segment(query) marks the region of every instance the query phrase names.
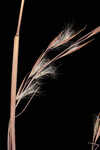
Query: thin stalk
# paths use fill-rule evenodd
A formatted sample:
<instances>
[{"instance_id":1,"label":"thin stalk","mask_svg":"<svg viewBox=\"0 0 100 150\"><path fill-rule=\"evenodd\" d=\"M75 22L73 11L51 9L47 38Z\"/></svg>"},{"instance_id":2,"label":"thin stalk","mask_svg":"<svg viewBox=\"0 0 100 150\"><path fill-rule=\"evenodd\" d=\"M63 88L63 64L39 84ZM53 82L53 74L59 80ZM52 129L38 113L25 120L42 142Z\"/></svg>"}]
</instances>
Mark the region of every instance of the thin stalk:
<instances>
[{"instance_id":1,"label":"thin stalk","mask_svg":"<svg viewBox=\"0 0 100 150\"><path fill-rule=\"evenodd\" d=\"M21 5L19 17L17 29L14 39L14 43L13 54L12 71L11 87L11 97L10 112L10 118L9 129L11 130L8 130L8 136L11 136L7 139L9 139L8 144L8 150L16 150L16 146L15 131L15 112L16 106L15 108L16 100L16 94L17 80L17 76L18 64L18 60L19 44L19 37L21 22L23 12L24 4L24 0L22 0L21 3ZM9 142L10 140L10 144Z\"/></svg>"}]
</instances>

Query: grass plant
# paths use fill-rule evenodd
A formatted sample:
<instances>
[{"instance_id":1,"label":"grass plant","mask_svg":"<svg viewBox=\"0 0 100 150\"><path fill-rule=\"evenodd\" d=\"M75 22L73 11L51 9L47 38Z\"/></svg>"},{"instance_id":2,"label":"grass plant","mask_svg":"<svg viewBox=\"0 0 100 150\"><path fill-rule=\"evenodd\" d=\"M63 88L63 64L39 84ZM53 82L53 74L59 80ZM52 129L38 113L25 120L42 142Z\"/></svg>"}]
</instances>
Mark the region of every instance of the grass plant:
<instances>
[{"instance_id":1,"label":"grass plant","mask_svg":"<svg viewBox=\"0 0 100 150\"><path fill-rule=\"evenodd\" d=\"M24 0L21 1L21 6L19 16L18 24L16 34L14 38L13 58L12 67L12 71L11 90L11 96L10 111L10 115L8 131L8 150L16 150L15 123L16 117L17 117L23 113L33 98L36 93L39 92L40 86L41 78L44 78L49 75L54 76L52 75L55 75L56 68L55 70L54 62L78 50L88 44L93 40L92 37L93 36L99 32L100 32L100 26L94 29L88 33L83 36L81 36L81 34L86 28L86 26L82 29L76 32L70 26L66 29L61 32L48 46L45 51L41 54L33 66L30 72L26 75L21 84L18 90L18 92L15 91L17 91L16 86L17 88L17 82L18 60L19 42L19 38L21 23L24 5ZM100 120L98 117L97 119L94 131L93 143L97 143L96 142L100 134L100 128L99 124ZM22 111L18 114L16 114L16 109L20 104L20 102L26 97L30 97L28 102ZM53 54L55 54L56 55L52 56L52 54L54 52L58 52ZM78 37L80 34L80 38L77 39L77 35ZM49 58L49 56L51 56L53 57ZM74 43L73 41L74 38Z\"/></svg>"}]
</instances>

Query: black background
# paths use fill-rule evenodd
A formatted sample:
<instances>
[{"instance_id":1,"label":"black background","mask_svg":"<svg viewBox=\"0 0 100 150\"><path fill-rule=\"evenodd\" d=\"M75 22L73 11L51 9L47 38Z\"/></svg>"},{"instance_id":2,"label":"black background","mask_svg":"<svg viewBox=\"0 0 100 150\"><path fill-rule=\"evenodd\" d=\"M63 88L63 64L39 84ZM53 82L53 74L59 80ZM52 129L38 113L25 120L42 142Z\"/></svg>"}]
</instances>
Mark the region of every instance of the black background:
<instances>
[{"instance_id":1,"label":"black background","mask_svg":"<svg viewBox=\"0 0 100 150\"><path fill-rule=\"evenodd\" d=\"M83 48L79 51L71 55L66 57L61 60L56 64L58 69L56 79L48 79L43 83L43 87L39 96L35 97L29 106L25 113L16 120L16 133L17 149L34 149L36 150L40 148L46 149L53 148L60 149L71 148L80 148L79 144L83 147L86 140L86 120L88 120L88 142L91 142L92 138L92 131L93 119L95 115L99 112L99 56L100 44L99 46L100 35L98 34L93 42L89 45ZM75 25L75 29L79 29L83 27L87 24L87 32L96 27L100 25L99 12L98 3L91 2L87 1L81 1L80 3L77 1L40 1L26 0L24 10L21 29L20 38L19 68L18 75L18 88L25 74L30 71L35 61L41 53L48 45L51 40L69 23L73 24ZM20 4L20 0L17 1L11 0L7 3L1 4L1 24L1 61L0 65L1 75L1 107L0 136L0 149L7 149L6 147L7 129L9 117L10 101L11 68L13 48L13 39L15 34L17 23ZM88 150L90 147L88 144Z\"/></svg>"}]
</instances>

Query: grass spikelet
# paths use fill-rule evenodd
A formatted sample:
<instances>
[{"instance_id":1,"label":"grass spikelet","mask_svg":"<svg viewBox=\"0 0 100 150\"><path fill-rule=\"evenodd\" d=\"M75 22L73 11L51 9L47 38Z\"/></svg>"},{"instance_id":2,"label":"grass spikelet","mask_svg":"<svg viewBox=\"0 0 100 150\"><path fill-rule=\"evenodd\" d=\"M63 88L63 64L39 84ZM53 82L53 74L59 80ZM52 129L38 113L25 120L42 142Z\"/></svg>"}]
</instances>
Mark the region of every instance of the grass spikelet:
<instances>
[{"instance_id":1,"label":"grass spikelet","mask_svg":"<svg viewBox=\"0 0 100 150\"><path fill-rule=\"evenodd\" d=\"M97 142L100 136L100 112L97 116L94 126L93 135L92 146L92 150L94 150L98 148L99 147L99 143L98 145ZM95 147L96 147L96 148L95 149Z\"/></svg>"}]
</instances>

